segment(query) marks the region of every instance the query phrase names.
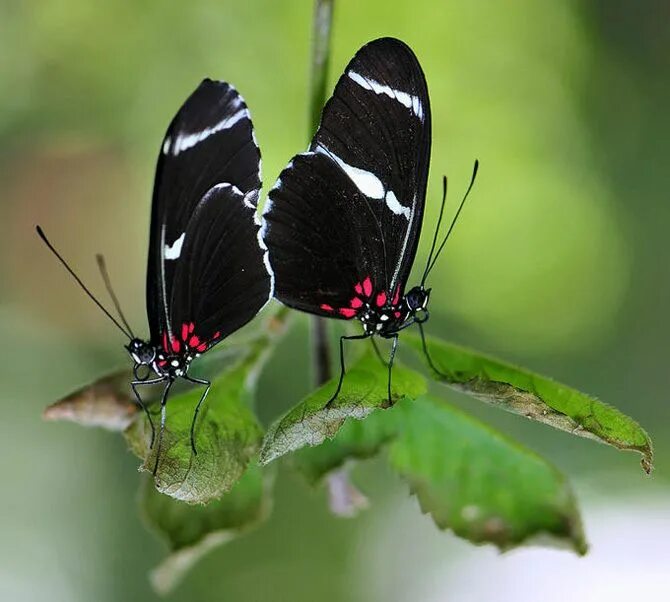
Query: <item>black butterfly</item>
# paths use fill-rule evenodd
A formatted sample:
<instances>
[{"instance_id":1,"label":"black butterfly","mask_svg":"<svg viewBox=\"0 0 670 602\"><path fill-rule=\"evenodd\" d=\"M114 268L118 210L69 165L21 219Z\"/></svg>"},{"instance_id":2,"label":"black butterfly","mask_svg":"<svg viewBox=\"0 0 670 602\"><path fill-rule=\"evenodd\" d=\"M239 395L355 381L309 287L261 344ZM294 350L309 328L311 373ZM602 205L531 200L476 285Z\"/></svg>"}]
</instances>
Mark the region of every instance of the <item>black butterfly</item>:
<instances>
[{"instance_id":1,"label":"black butterfly","mask_svg":"<svg viewBox=\"0 0 670 602\"><path fill-rule=\"evenodd\" d=\"M426 81L416 56L405 43L388 37L372 41L359 50L344 71L322 113L321 122L307 152L296 155L282 173L270 193L264 213L264 234L276 280L275 296L286 305L312 314L348 320L355 318L363 322L364 334L340 337L341 372L337 389L328 404L338 396L345 375L343 340L362 339L376 335L393 341L388 364L388 397L391 404L391 372L400 331L415 323L421 324L427 320L430 291L424 284L452 228L435 253L447 186L431 250L421 283L406 292L406 285L416 253L423 216L431 147L431 113Z\"/></svg>"},{"instance_id":2,"label":"black butterfly","mask_svg":"<svg viewBox=\"0 0 670 602\"><path fill-rule=\"evenodd\" d=\"M126 348L133 359L135 380L131 383L139 404L145 412L152 429L151 448L155 437L154 425L137 389L139 385L166 383L161 400L161 420L155 471L157 467L166 415L165 408L170 388L178 377L206 387L195 409L191 427L191 447L196 454L194 431L198 412L209 391L211 382L188 376L188 370L192 361L251 320L272 296L273 280L256 210L260 191L260 152L256 143L249 111L243 99L231 85L206 79L185 102L169 126L159 153L153 197L147 275L146 300L151 339L144 341L135 337L123 315L111 287L103 259L98 256L101 272L124 327L94 297L37 227L38 233L92 299L130 340ZM139 375L141 365L151 369Z\"/></svg>"}]
</instances>

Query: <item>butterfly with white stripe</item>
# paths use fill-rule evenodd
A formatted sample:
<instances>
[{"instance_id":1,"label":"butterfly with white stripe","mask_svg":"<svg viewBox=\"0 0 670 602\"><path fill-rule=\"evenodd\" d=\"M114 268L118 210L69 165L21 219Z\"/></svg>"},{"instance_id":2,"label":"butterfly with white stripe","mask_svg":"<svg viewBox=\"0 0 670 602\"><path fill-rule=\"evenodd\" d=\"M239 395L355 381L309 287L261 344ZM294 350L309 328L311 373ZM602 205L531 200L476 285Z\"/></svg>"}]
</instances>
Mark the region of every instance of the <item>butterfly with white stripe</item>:
<instances>
[{"instance_id":1,"label":"butterfly with white stripe","mask_svg":"<svg viewBox=\"0 0 670 602\"><path fill-rule=\"evenodd\" d=\"M414 52L404 43L394 38L382 38L364 45L347 65L322 113L321 122L307 152L295 156L280 175L265 206L263 231L275 277L275 297L286 305L313 314L346 320L357 319L364 325L362 335L340 338L341 370L339 385L329 404L338 396L344 374L343 340L379 336L393 341L389 367L388 396L391 401L391 370L400 330L427 319L430 289L425 289L425 280L443 245L433 254L437 241L437 229L430 257L420 284L405 291L416 252L422 223L431 150L431 112L426 80Z\"/></svg>"}]
</instances>

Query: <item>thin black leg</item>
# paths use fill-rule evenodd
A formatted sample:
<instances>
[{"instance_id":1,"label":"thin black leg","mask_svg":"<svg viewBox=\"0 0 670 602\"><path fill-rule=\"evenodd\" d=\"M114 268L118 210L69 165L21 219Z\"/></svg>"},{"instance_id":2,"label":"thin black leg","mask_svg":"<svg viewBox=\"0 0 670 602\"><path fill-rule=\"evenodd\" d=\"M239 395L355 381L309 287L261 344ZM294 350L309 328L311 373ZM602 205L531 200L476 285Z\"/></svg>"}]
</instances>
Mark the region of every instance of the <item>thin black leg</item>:
<instances>
[{"instance_id":1,"label":"thin black leg","mask_svg":"<svg viewBox=\"0 0 670 602\"><path fill-rule=\"evenodd\" d=\"M434 364L428 350L425 338L425 335L422 322L418 322L422 344L424 354L431 369L436 373L441 376L445 376Z\"/></svg>"},{"instance_id":2,"label":"thin black leg","mask_svg":"<svg viewBox=\"0 0 670 602\"><path fill-rule=\"evenodd\" d=\"M141 381L137 380L131 381L131 387L135 395L138 404L144 412L151 427L151 441L149 449L153 448L155 436L155 428L150 414L147 407L143 402L136 387L139 385L150 385L157 384L164 381L166 379L162 377L154 379Z\"/></svg>"},{"instance_id":3,"label":"thin black leg","mask_svg":"<svg viewBox=\"0 0 670 602\"><path fill-rule=\"evenodd\" d=\"M377 344L374 336L371 336L370 338L375 352L381 363L386 367L388 366L388 363L384 358L381 353Z\"/></svg>"},{"instance_id":4,"label":"thin black leg","mask_svg":"<svg viewBox=\"0 0 670 602\"><path fill-rule=\"evenodd\" d=\"M393 341L388 364L388 379L387 383L388 401L389 407L393 405L392 397L391 393L392 377L392 370L395 356L398 344L399 335L396 332L393 336Z\"/></svg>"},{"instance_id":5,"label":"thin black leg","mask_svg":"<svg viewBox=\"0 0 670 602\"><path fill-rule=\"evenodd\" d=\"M197 451L195 443L195 427L197 418L201 405L205 400L211 387L211 382L203 379L199 379L187 376L184 376L184 379L190 382L206 386L206 388L198 403L195 408L190 431L190 437L191 447L194 454L197 455Z\"/></svg>"},{"instance_id":6,"label":"thin black leg","mask_svg":"<svg viewBox=\"0 0 670 602\"><path fill-rule=\"evenodd\" d=\"M160 404L161 406L161 419L155 463L152 473L154 476L156 475L161 453L162 444L166 418L166 405L169 391L174 381L173 379L169 379L162 396Z\"/></svg>"},{"instance_id":7,"label":"thin black leg","mask_svg":"<svg viewBox=\"0 0 670 602\"><path fill-rule=\"evenodd\" d=\"M361 340L372 336L368 334L361 334L363 335L341 336L340 339L340 364L341 370L337 388L334 394L327 403L325 407L329 408L335 400L339 394L341 389L346 371L344 356L344 340Z\"/></svg>"}]
</instances>

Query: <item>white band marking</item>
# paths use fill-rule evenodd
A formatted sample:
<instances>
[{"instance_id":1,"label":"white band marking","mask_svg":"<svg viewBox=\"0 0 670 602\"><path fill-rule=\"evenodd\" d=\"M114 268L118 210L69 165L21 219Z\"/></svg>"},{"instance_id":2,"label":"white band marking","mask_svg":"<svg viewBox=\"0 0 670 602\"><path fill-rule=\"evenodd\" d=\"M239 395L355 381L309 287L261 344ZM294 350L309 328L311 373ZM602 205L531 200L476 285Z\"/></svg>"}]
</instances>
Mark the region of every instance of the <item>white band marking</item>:
<instances>
[{"instance_id":1,"label":"white band marking","mask_svg":"<svg viewBox=\"0 0 670 602\"><path fill-rule=\"evenodd\" d=\"M177 239L176 239L172 245L164 244L164 258L167 260L175 260L179 258L185 238L185 232Z\"/></svg>"},{"instance_id":2,"label":"white band marking","mask_svg":"<svg viewBox=\"0 0 670 602\"><path fill-rule=\"evenodd\" d=\"M226 117L216 124L210 127L194 133L177 135L170 150L172 155L176 156L182 152L195 146L210 136L222 130L232 128L236 123L245 118L250 118L248 109L245 107L232 115Z\"/></svg>"},{"instance_id":3,"label":"white band marking","mask_svg":"<svg viewBox=\"0 0 670 602\"><path fill-rule=\"evenodd\" d=\"M375 92L377 94L384 94L395 100L413 112L419 119L423 120L423 108L420 100L418 96L409 94L400 90L396 90L386 85L370 79L366 78L359 74L350 70L347 74L349 78L365 89Z\"/></svg>"},{"instance_id":4,"label":"white band marking","mask_svg":"<svg viewBox=\"0 0 670 602\"><path fill-rule=\"evenodd\" d=\"M339 157L324 147L320 145L316 147L315 151L328 157L332 160L339 166L362 193L371 199L384 200L388 208L396 215L402 215L409 220L410 214L410 208L401 205L393 191L389 190L387 191L379 178L370 172L350 165L345 162Z\"/></svg>"}]
</instances>

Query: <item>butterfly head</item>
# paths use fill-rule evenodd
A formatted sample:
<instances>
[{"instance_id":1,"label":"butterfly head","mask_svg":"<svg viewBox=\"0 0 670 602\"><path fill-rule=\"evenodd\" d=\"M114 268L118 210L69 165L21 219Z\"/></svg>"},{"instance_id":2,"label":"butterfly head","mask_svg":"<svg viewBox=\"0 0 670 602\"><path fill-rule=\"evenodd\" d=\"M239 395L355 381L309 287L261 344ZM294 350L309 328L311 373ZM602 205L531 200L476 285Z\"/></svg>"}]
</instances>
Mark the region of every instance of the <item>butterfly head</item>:
<instances>
[{"instance_id":1,"label":"butterfly head","mask_svg":"<svg viewBox=\"0 0 670 602\"><path fill-rule=\"evenodd\" d=\"M136 338L135 338L130 341L126 348L136 365L152 365L156 357L156 349L149 343Z\"/></svg>"},{"instance_id":2,"label":"butterfly head","mask_svg":"<svg viewBox=\"0 0 670 602\"><path fill-rule=\"evenodd\" d=\"M428 311L427 309L430 297L431 289L427 289L423 285L419 286L416 286L409 290L405 295L405 301L411 317L415 322L425 322L428 318Z\"/></svg>"}]
</instances>

